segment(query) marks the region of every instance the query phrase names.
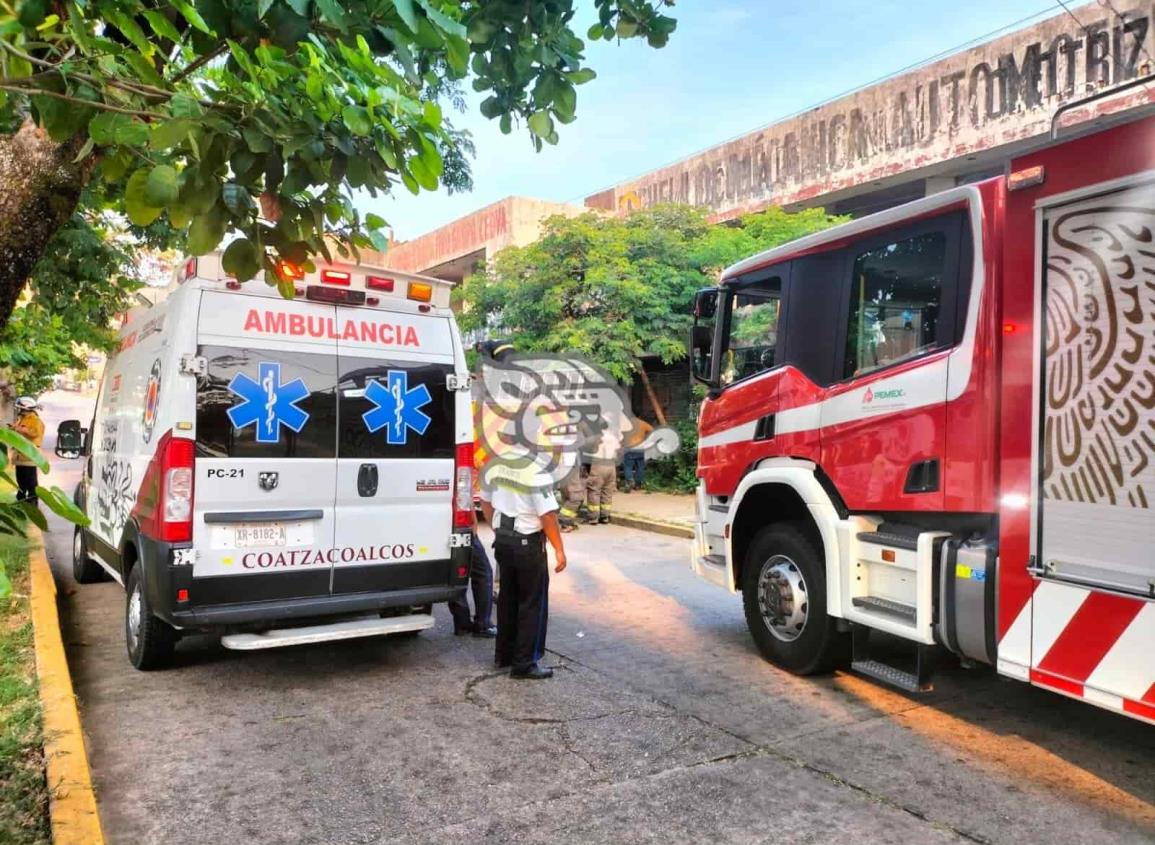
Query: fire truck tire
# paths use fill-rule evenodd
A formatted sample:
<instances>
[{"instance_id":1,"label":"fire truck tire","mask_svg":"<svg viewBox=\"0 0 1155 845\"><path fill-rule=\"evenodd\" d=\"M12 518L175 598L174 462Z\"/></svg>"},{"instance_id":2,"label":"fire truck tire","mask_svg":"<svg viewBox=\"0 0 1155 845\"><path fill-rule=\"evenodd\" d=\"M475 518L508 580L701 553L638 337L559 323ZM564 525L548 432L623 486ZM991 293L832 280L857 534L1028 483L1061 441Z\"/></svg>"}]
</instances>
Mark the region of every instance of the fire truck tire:
<instances>
[{"instance_id":1,"label":"fire truck tire","mask_svg":"<svg viewBox=\"0 0 1155 845\"><path fill-rule=\"evenodd\" d=\"M836 631L836 620L827 614L824 559L816 543L795 525L781 524L763 528L751 542L745 559L742 581L745 613L748 627L762 655L768 660L796 674L807 675L829 671L841 662L847 651L846 635Z\"/></svg>"},{"instance_id":2,"label":"fire truck tire","mask_svg":"<svg viewBox=\"0 0 1155 845\"><path fill-rule=\"evenodd\" d=\"M136 669L144 671L167 668L172 662L177 635L173 628L153 614L141 578L142 564L137 563L130 572L126 588L126 642L130 661Z\"/></svg>"}]
</instances>

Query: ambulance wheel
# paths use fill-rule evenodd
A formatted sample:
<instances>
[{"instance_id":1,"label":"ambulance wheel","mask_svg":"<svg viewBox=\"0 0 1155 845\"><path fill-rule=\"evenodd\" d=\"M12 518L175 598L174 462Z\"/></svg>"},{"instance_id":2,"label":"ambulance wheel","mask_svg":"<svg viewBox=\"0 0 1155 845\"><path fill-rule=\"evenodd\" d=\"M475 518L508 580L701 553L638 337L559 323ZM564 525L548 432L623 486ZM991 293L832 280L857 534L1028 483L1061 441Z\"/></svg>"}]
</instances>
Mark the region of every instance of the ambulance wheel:
<instances>
[{"instance_id":1,"label":"ambulance wheel","mask_svg":"<svg viewBox=\"0 0 1155 845\"><path fill-rule=\"evenodd\" d=\"M104 572L98 563L89 556L87 549L87 542L82 528L77 527L74 532L72 567L74 579L77 583L84 584L94 583L103 580Z\"/></svg>"},{"instance_id":2,"label":"ambulance wheel","mask_svg":"<svg viewBox=\"0 0 1155 845\"><path fill-rule=\"evenodd\" d=\"M130 572L126 588L127 593L125 623L127 648L130 661L137 670L147 671L165 668L171 665L177 636L176 631L152 613L140 576L141 567L138 563Z\"/></svg>"},{"instance_id":3,"label":"ambulance wheel","mask_svg":"<svg viewBox=\"0 0 1155 845\"><path fill-rule=\"evenodd\" d=\"M846 652L846 635L837 632L835 619L827 615L824 558L817 544L795 525L784 524L763 528L750 544L743 569L743 596L747 625L762 655L768 660L796 674L807 675L832 670Z\"/></svg>"}]
</instances>

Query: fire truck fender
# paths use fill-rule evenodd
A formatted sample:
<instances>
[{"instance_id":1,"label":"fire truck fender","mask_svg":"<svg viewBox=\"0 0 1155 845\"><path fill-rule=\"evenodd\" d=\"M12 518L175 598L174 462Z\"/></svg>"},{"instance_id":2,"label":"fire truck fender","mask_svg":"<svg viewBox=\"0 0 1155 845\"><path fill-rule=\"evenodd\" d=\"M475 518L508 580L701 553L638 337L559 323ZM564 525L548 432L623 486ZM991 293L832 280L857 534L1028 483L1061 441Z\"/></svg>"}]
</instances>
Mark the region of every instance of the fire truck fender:
<instances>
[{"instance_id":1,"label":"fire truck fender","mask_svg":"<svg viewBox=\"0 0 1155 845\"><path fill-rule=\"evenodd\" d=\"M820 540L825 558L828 614L841 617L840 553L837 528L839 513L816 476L816 465L811 461L789 458L771 458L762 461L743 478L731 500L729 512L730 535L726 541L727 558L731 562L733 583L736 589L741 590L741 570L749 543L762 528L780 522L792 522L811 532L814 540Z\"/></svg>"}]
</instances>

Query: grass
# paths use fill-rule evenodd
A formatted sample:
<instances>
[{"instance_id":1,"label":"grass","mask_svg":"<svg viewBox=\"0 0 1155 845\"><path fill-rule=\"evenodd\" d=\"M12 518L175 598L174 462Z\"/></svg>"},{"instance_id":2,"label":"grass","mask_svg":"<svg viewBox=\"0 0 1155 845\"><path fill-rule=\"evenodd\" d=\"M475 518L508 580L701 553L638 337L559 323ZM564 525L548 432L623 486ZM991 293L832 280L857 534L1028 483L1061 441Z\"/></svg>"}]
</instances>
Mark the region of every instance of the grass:
<instances>
[{"instance_id":1,"label":"grass","mask_svg":"<svg viewBox=\"0 0 1155 845\"><path fill-rule=\"evenodd\" d=\"M29 590L28 543L22 539L0 534L0 554L12 583L12 595L0 601L0 843L15 845L48 845L51 841L48 810L48 792L42 743L41 713L35 669L33 630L29 607Z\"/></svg>"}]
</instances>

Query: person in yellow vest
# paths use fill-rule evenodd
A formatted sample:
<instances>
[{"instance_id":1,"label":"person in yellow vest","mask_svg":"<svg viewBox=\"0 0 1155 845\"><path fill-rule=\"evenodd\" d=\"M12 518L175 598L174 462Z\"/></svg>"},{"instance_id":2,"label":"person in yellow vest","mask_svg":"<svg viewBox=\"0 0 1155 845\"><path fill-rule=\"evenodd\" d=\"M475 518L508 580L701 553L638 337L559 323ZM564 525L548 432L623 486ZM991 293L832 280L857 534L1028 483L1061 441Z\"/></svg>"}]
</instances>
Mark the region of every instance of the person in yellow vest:
<instances>
[{"instance_id":1,"label":"person in yellow vest","mask_svg":"<svg viewBox=\"0 0 1155 845\"><path fill-rule=\"evenodd\" d=\"M40 405L34 397L22 396L15 401L16 419L10 428L23 436L38 448L42 446L45 428L38 412ZM37 503L38 470L32 460L12 449L11 460L15 466L18 489L17 500Z\"/></svg>"}]
</instances>

